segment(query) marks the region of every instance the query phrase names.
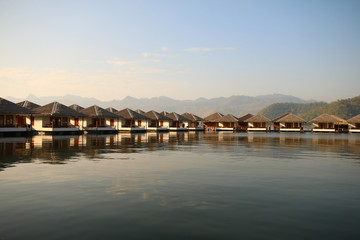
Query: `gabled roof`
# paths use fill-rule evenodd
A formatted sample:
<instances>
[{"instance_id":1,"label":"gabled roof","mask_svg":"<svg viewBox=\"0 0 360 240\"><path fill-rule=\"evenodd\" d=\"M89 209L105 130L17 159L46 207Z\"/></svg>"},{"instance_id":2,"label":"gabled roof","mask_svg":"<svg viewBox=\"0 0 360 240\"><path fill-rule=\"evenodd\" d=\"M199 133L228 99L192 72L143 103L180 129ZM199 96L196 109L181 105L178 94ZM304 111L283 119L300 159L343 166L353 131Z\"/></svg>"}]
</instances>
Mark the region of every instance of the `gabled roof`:
<instances>
[{"instance_id":1,"label":"gabled roof","mask_svg":"<svg viewBox=\"0 0 360 240\"><path fill-rule=\"evenodd\" d=\"M145 113L143 110L139 109L138 109L134 111L136 111L136 112L144 115Z\"/></svg>"},{"instance_id":2,"label":"gabled roof","mask_svg":"<svg viewBox=\"0 0 360 240\"><path fill-rule=\"evenodd\" d=\"M114 113L118 112L118 110L114 108L110 107L106 108L107 111Z\"/></svg>"},{"instance_id":3,"label":"gabled roof","mask_svg":"<svg viewBox=\"0 0 360 240\"><path fill-rule=\"evenodd\" d=\"M240 122L244 122L251 117L255 116L254 115L249 113L239 118Z\"/></svg>"},{"instance_id":4,"label":"gabled roof","mask_svg":"<svg viewBox=\"0 0 360 240\"><path fill-rule=\"evenodd\" d=\"M16 104L18 105L25 108L29 109L33 109L41 106L39 105L27 100L26 100L18 103Z\"/></svg>"},{"instance_id":5,"label":"gabled roof","mask_svg":"<svg viewBox=\"0 0 360 240\"><path fill-rule=\"evenodd\" d=\"M222 117L217 120L219 122L239 122L239 119L234 116L230 114L228 114Z\"/></svg>"},{"instance_id":6,"label":"gabled roof","mask_svg":"<svg viewBox=\"0 0 360 240\"><path fill-rule=\"evenodd\" d=\"M225 115L222 114L217 112L215 113L214 113L204 118L204 121L211 122L217 121L217 120Z\"/></svg>"},{"instance_id":7,"label":"gabled roof","mask_svg":"<svg viewBox=\"0 0 360 240\"><path fill-rule=\"evenodd\" d=\"M360 123L360 114L358 115L353 117L347 120L349 123Z\"/></svg>"},{"instance_id":8,"label":"gabled roof","mask_svg":"<svg viewBox=\"0 0 360 240\"><path fill-rule=\"evenodd\" d=\"M310 121L312 123L347 123L346 120L340 118L334 115L330 115L325 113L315 118Z\"/></svg>"},{"instance_id":9,"label":"gabled roof","mask_svg":"<svg viewBox=\"0 0 360 240\"><path fill-rule=\"evenodd\" d=\"M275 122L290 123L290 122L295 123L304 123L307 121L305 120L304 119L297 116L291 113L287 113L274 119L271 121Z\"/></svg>"},{"instance_id":10,"label":"gabled roof","mask_svg":"<svg viewBox=\"0 0 360 240\"><path fill-rule=\"evenodd\" d=\"M142 119L146 120L149 119L148 117L134 111L128 108L126 108L122 110L116 112L116 114L124 118L125 119L132 119L130 120L138 119Z\"/></svg>"},{"instance_id":11,"label":"gabled roof","mask_svg":"<svg viewBox=\"0 0 360 240\"><path fill-rule=\"evenodd\" d=\"M270 122L272 121L268 118L260 114L257 114L251 117L244 121L247 122Z\"/></svg>"},{"instance_id":12,"label":"gabled roof","mask_svg":"<svg viewBox=\"0 0 360 240\"><path fill-rule=\"evenodd\" d=\"M0 113L3 114L30 114L34 113L32 110L22 107L14 103L2 98L0 98Z\"/></svg>"},{"instance_id":13,"label":"gabled roof","mask_svg":"<svg viewBox=\"0 0 360 240\"><path fill-rule=\"evenodd\" d=\"M170 118L174 121L191 121L191 120L177 113L174 112L170 113L169 113L165 116Z\"/></svg>"},{"instance_id":14,"label":"gabled roof","mask_svg":"<svg viewBox=\"0 0 360 240\"><path fill-rule=\"evenodd\" d=\"M83 107L82 107L76 104L72 104L74 105L71 105L68 107L74 110L79 112L85 108Z\"/></svg>"},{"instance_id":15,"label":"gabled roof","mask_svg":"<svg viewBox=\"0 0 360 240\"><path fill-rule=\"evenodd\" d=\"M114 113L108 111L98 106L94 105L92 106L87 108L80 111L81 112L87 114L88 116L95 117L112 118L121 118L121 117Z\"/></svg>"},{"instance_id":16,"label":"gabled roof","mask_svg":"<svg viewBox=\"0 0 360 240\"><path fill-rule=\"evenodd\" d=\"M58 117L65 117L69 116L76 117L82 117L86 116L86 114L76 111L60 103L56 102L53 102L48 104L34 109L34 110L36 113L36 115L48 115Z\"/></svg>"},{"instance_id":17,"label":"gabled roof","mask_svg":"<svg viewBox=\"0 0 360 240\"><path fill-rule=\"evenodd\" d=\"M167 113L169 112L163 111L159 113L165 116L170 113Z\"/></svg>"},{"instance_id":18,"label":"gabled roof","mask_svg":"<svg viewBox=\"0 0 360 240\"><path fill-rule=\"evenodd\" d=\"M144 115L153 120L162 121L168 121L172 120L172 119L161 114L157 112L152 110L152 111L147 112L142 115Z\"/></svg>"},{"instance_id":19,"label":"gabled roof","mask_svg":"<svg viewBox=\"0 0 360 240\"><path fill-rule=\"evenodd\" d=\"M194 122L199 121L203 121L204 119L194 114L190 113L183 113L182 116L187 118Z\"/></svg>"}]
</instances>

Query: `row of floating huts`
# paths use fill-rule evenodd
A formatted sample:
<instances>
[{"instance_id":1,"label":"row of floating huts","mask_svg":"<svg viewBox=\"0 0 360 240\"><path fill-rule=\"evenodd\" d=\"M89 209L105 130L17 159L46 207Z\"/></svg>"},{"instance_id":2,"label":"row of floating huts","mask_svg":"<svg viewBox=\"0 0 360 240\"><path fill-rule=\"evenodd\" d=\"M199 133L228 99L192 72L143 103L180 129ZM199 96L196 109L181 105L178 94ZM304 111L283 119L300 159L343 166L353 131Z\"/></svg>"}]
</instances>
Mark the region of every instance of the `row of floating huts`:
<instances>
[{"instance_id":1,"label":"row of floating huts","mask_svg":"<svg viewBox=\"0 0 360 240\"><path fill-rule=\"evenodd\" d=\"M58 102L53 102L43 106L27 101L16 103L0 98L0 136L30 134L34 133L55 134L67 134L125 132L166 131L266 131L289 132L302 132L307 121L291 113L287 113L272 120L262 115L258 114L254 115L248 114L238 118L230 114L224 115L220 113L214 113L204 118L202 118L194 114L188 113L183 114L151 111L146 112L139 110L135 111L127 108L119 111L113 108L109 108L105 109L95 105L87 108L76 105L66 106ZM311 131L316 132L343 132L360 133L360 114L350 119L345 120L333 115L323 114L309 121L311 124Z\"/></svg>"}]
</instances>

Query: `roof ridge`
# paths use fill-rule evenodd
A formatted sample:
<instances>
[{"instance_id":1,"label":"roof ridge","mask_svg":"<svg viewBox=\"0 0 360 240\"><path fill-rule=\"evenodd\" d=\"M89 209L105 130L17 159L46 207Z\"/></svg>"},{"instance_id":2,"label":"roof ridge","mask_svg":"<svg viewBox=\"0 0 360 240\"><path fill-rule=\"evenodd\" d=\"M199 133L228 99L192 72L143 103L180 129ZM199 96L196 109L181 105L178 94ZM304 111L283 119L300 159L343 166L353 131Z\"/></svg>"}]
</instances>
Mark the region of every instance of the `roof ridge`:
<instances>
[{"instance_id":1,"label":"roof ridge","mask_svg":"<svg viewBox=\"0 0 360 240\"><path fill-rule=\"evenodd\" d=\"M54 102L53 107L51 113L52 116L56 111L57 106L57 102Z\"/></svg>"}]
</instances>

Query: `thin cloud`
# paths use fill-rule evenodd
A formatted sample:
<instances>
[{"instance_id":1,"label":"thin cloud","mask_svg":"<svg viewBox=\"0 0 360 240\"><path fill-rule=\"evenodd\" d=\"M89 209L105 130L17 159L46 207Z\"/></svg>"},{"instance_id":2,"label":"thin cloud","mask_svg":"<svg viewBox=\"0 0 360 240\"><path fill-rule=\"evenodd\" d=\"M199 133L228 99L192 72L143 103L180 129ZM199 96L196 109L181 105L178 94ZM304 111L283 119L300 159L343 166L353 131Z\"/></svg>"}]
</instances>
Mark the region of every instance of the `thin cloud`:
<instances>
[{"instance_id":1,"label":"thin cloud","mask_svg":"<svg viewBox=\"0 0 360 240\"><path fill-rule=\"evenodd\" d=\"M170 50L166 47L162 47L161 50L164 51L168 51Z\"/></svg>"},{"instance_id":2,"label":"thin cloud","mask_svg":"<svg viewBox=\"0 0 360 240\"><path fill-rule=\"evenodd\" d=\"M191 48L188 48L184 50L187 52L209 52L217 50L235 50L235 48L231 47L220 48L216 48L200 47L195 47Z\"/></svg>"},{"instance_id":3,"label":"thin cloud","mask_svg":"<svg viewBox=\"0 0 360 240\"><path fill-rule=\"evenodd\" d=\"M120 61L110 60L105 61L109 64L111 64L121 66L130 64L133 62L125 61Z\"/></svg>"},{"instance_id":4,"label":"thin cloud","mask_svg":"<svg viewBox=\"0 0 360 240\"><path fill-rule=\"evenodd\" d=\"M185 49L186 52L208 52L216 50L216 48L212 48L200 47L195 47L191 48Z\"/></svg>"},{"instance_id":5,"label":"thin cloud","mask_svg":"<svg viewBox=\"0 0 360 240\"><path fill-rule=\"evenodd\" d=\"M150 57L150 56L154 57L158 57L163 56L163 55L156 53L145 52L141 54L143 55L142 56L146 58L146 57Z\"/></svg>"}]
</instances>

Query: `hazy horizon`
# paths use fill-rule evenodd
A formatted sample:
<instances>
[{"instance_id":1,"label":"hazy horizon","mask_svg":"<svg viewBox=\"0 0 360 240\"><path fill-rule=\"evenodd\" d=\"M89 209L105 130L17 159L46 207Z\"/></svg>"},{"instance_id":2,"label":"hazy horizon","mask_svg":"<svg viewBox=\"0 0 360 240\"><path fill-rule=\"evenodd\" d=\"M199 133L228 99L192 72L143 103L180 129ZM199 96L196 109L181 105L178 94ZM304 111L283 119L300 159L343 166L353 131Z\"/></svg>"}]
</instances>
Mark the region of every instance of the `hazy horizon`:
<instances>
[{"instance_id":1,"label":"hazy horizon","mask_svg":"<svg viewBox=\"0 0 360 240\"><path fill-rule=\"evenodd\" d=\"M145 98L164 96L180 100L194 100L200 98L230 97L234 95L255 96L279 93L304 99L330 102L359 95L360 57L360 1L354 1L220 1L96 1L14 1L0 1L0 26L2 30L0 41L0 96L20 98L33 94L38 97L72 95L109 101L126 97Z\"/></svg>"}]
</instances>

